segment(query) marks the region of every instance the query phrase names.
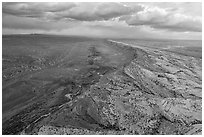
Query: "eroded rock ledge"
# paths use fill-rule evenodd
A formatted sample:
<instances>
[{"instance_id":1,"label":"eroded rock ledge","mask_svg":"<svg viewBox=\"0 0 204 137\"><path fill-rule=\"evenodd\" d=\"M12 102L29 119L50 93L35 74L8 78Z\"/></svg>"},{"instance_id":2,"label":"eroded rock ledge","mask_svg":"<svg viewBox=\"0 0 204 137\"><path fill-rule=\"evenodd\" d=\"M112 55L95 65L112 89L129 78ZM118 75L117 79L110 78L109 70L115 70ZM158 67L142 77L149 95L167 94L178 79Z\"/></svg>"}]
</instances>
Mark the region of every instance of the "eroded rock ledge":
<instances>
[{"instance_id":1,"label":"eroded rock ledge","mask_svg":"<svg viewBox=\"0 0 204 137\"><path fill-rule=\"evenodd\" d=\"M144 49L134 48L135 58L129 63L122 67L101 76L98 82L90 86L85 92L72 99L71 95L67 95L70 101L62 106L58 111L47 117L37 124L30 134L181 134L202 134L202 65L201 67L202 60L191 57L150 49ZM20 133L24 134L25 132Z\"/></svg>"}]
</instances>

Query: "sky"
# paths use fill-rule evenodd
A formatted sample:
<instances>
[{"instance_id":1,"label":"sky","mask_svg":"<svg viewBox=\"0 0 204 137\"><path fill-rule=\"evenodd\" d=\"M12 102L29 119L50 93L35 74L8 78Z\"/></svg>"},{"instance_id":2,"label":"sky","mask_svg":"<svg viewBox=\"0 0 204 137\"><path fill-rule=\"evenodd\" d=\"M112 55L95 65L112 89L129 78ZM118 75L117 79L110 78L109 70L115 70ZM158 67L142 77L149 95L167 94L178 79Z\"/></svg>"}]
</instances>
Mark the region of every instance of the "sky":
<instances>
[{"instance_id":1,"label":"sky","mask_svg":"<svg viewBox=\"0 0 204 137\"><path fill-rule=\"evenodd\" d=\"M83 3L78 2L74 3L68 2L64 3L44 2L37 3L31 2L18 2L13 3L2 2L2 34L22 34L37 33L63 35L70 35L94 37L107 38L130 38L141 39L177 39L202 40L202 3L196 2L183 2L178 3L174 2L170 3L165 2L161 3L157 2L152 3L148 2L142 3L134 2L130 3L122 2L107 2L93 3L89 2Z\"/></svg>"}]
</instances>

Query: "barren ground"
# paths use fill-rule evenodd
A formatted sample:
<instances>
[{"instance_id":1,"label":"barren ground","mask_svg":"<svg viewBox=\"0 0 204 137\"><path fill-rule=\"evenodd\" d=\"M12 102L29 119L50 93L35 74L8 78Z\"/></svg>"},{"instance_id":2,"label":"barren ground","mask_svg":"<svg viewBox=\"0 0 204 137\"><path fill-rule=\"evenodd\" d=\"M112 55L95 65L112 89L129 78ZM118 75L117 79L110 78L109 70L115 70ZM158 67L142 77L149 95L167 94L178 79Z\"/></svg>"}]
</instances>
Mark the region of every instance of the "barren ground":
<instances>
[{"instance_id":1,"label":"barren ground","mask_svg":"<svg viewBox=\"0 0 204 137\"><path fill-rule=\"evenodd\" d=\"M3 57L2 79L3 85L2 89L3 127L3 134L155 134L202 134L202 56L200 48L185 47L179 50L148 46L145 47L139 44L135 44L135 46L127 45L115 41L75 37L52 36L46 35L12 35L10 36L3 36L2 59Z\"/></svg>"}]
</instances>

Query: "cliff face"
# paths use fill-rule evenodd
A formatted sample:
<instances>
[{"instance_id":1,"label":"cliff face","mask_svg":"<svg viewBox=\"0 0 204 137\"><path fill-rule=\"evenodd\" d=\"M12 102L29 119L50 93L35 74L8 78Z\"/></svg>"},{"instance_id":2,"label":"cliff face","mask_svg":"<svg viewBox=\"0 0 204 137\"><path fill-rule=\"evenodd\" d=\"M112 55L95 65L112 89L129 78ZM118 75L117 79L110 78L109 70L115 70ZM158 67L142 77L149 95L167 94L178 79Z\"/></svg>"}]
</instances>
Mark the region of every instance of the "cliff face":
<instances>
[{"instance_id":1,"label":"cliff face","mask_svg":"<svg viewBox=\"0 0 204 137\"><path fill-rule=\"evenodd\" d=\"M53 122L56 123L60 123L61 116L69 117L65 125L72 123L72 126L64 128L58 128L51 126L42 126L39 130L38 134L202 134L202 79L201 75L202 71L201 60L195 58L152 49L142 49L134 48L135 58L128 64L122 68L102 76L98 82L90 87L83 95L80 95L76 101L77 102L72 108L71 112L66 109L64 109L58 114ZM73 123L69 121L70 119L83 123L81 124ZM73 128L77 125L82 128ZM72 106L66 106L69 108Z\"/></svg>"}]
</instances>

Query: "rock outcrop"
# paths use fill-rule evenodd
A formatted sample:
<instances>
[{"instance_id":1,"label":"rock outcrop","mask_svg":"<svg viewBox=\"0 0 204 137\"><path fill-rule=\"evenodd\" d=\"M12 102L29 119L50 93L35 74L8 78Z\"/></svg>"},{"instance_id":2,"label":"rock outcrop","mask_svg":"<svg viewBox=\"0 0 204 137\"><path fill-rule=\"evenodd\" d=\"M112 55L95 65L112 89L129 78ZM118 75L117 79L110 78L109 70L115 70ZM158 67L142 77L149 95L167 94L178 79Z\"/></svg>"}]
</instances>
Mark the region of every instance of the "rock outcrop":
<instances>
[{"instance_id":1,"label":"rock outcrop","mask_svg":"<svg viewBox=\"0 0 204 137\"><path fill-rule=\"evenodd\" d=\"M108 44L114 52L114 55L105 56L112 53L92 47L88 49L93 53L89 55L87 60L88 64L87 71L80 71L75 80L70 81L66 79L59 84L57 84L48 90L56 89L55 90L43 98L40 105L35 111L43 115L31 120L33 124L31 129L25 121L22 128L17 131L24 129L20 134L38 134L42 135L55 134L76 134L80 135L87 134L95 134L102 135L107 134L122 135L127 134L154 135L161 134L166 135L168 134L181 135L185 134L192 135L202 134L202 60L198 58L190 57L156 49L131 47L110 40ZM27 118L31 115L22 113L19 117L23 115L23 118ZM118 63L118 57L124 57L126 59L121 59L122 63ZM10 131L7 127L5 130L6 133ZM57 97L63 100L51 99ZM111 60L112 57L116 60ZM127 57L129 61L127 62ZM32 113L34 116L34 111Z\"/></svg>"},{"instance_id":2,"label":"rock outcrop","mask_svg":"<svg viewBox=\"0 0 204 137\"><path fill-rule=\"evenodd\" d=\"M202 134L202 79L201 74L202 72L201 59L170 53L165 51L161 51L150 49L145 50L134 48L136 56L130 63L114 72L106 74L100 78L99 82L91 86L80 99L71 112L86 119L88 124L88 129L72 128L74 127L60 128L45 126L41 127L38 134Z\"/></svg>"}]
</instances>

